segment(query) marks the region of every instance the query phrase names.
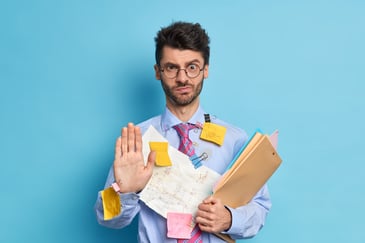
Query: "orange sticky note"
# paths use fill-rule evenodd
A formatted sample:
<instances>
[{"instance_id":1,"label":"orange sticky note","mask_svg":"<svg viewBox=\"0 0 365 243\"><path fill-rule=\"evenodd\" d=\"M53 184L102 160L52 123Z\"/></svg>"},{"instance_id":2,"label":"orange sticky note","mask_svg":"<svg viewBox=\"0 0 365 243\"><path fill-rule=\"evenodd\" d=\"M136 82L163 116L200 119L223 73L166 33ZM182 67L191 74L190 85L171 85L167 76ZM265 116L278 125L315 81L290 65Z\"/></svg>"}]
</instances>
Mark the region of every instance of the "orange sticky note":
<instances>
[{"instance_id":1,"label":"orange sticky note","mask_svg":"<svg viewBox=\"0 0 365 243\"><path fill-rule=\"evenodd\" d=\"M156 152L156 163L155 161L156 166L171 166L172 164L172 163L168 154L168 142L149 142L149 145L151 150Z\"/></svg>"},{"instance_id":2,"label":"orange sticky note","mask_svg":"<svg viewBox=\"0 0 365 243\"><path fill-rule=\"evenodd\" d=\"M200 137L201 139L212 142L220 146L223 144L226 131L226 128L222 126L213 123L207 122L203 124L203 128Z\"/></svg>"},{"instance_id":3,"label":"orange sticky note","mask_svg":"<svg viewBox=\"0 0 365 243\"><path fill-rule=\"evenodd\" d=\"M119 194L111 187L109 187L102 191L101 190L101 195L103 204L104 214L104 220L108 220L120 214L121 210L121 206Z\"/></svg>"},{"instance_id":4,"label":"orange sticky note","mask_svg":"<svg viewBox=\"0 0 365 243\"><path fill-rule=\"evenodd\" d=\"M190 239L192 230L193 230L192 223L192 214L184 213L170 212L168 213L167 214L167 237L171 238L182 239Z\"/></svg>"}]
</instances>

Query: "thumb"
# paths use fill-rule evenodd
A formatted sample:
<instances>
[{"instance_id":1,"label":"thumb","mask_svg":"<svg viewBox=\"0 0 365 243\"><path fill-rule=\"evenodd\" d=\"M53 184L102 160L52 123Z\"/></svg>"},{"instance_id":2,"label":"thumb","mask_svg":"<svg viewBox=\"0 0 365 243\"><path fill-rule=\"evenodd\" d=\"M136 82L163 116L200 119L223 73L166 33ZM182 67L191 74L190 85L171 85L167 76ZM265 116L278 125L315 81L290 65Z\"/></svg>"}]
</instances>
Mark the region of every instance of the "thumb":
<instances>
[{"instance_id":1,"label":"thumb","mask_svg":"<svg viewBox=\"0 0 365 243\"><path fill-rule=\"evenodd\" d=\"M146 165L147 169L152 170L152 169L154 166L156 158L156 152L154 151L150 151L150 152L148 156L147 164Z\"/></svg>"}]
</instances>

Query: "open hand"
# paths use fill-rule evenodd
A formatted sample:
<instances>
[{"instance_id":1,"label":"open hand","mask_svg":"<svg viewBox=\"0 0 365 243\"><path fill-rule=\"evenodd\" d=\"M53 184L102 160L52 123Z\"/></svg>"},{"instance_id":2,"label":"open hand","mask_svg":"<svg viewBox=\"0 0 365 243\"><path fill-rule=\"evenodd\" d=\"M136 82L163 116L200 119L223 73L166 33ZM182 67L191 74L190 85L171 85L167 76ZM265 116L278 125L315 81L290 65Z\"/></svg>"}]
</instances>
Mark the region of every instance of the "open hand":
<instances>
[{"instance_id":1,"label":"open hand","mask_svg":"<svg viewBox=\"0 0 365 243\"><path fill-rule=\"evenodd\" d=\"M122 193L133 192L138 192L142 190L145 186L149 180L152 175L154 165L155 157L156 157L155 152L151 151L148 157L147 163L145 164L142 151L142 135L139 127L135 126L131 123L128 123L128 126L122 128L121 136L117 139L115 147L114 174L115 179L119 186Z\"/></svg>"}]
</instances>

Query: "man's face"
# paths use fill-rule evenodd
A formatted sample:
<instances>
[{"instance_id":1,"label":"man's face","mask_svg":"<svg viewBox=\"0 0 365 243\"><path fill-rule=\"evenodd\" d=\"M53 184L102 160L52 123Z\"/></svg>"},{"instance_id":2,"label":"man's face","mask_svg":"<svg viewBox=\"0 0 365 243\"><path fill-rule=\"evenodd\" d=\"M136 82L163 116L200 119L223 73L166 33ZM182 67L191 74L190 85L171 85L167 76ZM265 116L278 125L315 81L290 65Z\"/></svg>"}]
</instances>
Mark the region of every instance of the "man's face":
<instances>
[{"instance_id":1,"label":"man's face","mask_svg":"<svg viewBox=\"0 0 365 243\"><path fill-rule=\"evenodd\" d=\"M196 101L203 87L203 80L208 77L208 65L204 65L204 60L200 52L189 50L180 50L165 46L162 51L162 57L160 61L160 69L156 64L155 67L155 71L156 79L161 80L161 84L166 96L167 102L175 106L186 106ZM204 69L198 72L197 77L190 78L184 70L180 70L178 69L192 70L193 68ZM168 77L167 72L168 69L177 71L176 77ZM163 72L159 69L165 70Z\"/></svg>"}]
</instances>

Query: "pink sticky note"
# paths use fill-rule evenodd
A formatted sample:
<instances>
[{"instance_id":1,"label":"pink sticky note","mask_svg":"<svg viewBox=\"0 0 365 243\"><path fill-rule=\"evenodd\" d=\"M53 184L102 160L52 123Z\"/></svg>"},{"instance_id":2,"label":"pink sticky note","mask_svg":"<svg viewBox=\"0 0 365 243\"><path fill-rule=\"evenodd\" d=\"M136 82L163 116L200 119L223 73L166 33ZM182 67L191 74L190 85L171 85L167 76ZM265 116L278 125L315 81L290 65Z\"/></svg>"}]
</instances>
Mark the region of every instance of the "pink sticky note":
<instances>
[{"instance_id":1,"label":"pink sticky note","mask_svg":"<svg viewBox=\"0 0 365 243\"><path fill-rule=\"evenodd\" d=\"M190 239L192 230L193 230L192 225L192 214L182 213L170 212L168 213L167 214L167 237L171 238L182 239Z\"/></svg>"},{"instance_id":2,"label":"pink sticky note","mask_svg":"<svg viewBox=\"0 0 365 243\"><path fill-rule=\"evenodd\" d=\"M279 132L280 131L276 130L270 135L270 141L275 149L277 149L278 143L278 138Z\"/></svg>"},{"instance_id":3,"label":"pink sticky note","mask_svg":"<svg viewBox=\"0 0 365 243\"><path fill-rule=\"evenodd\" d=\"M115 192L119 192L120 190L120 189L119 185L115 182L111 184L113 185L112 186Z\"/></svg>"}]
</instances>

